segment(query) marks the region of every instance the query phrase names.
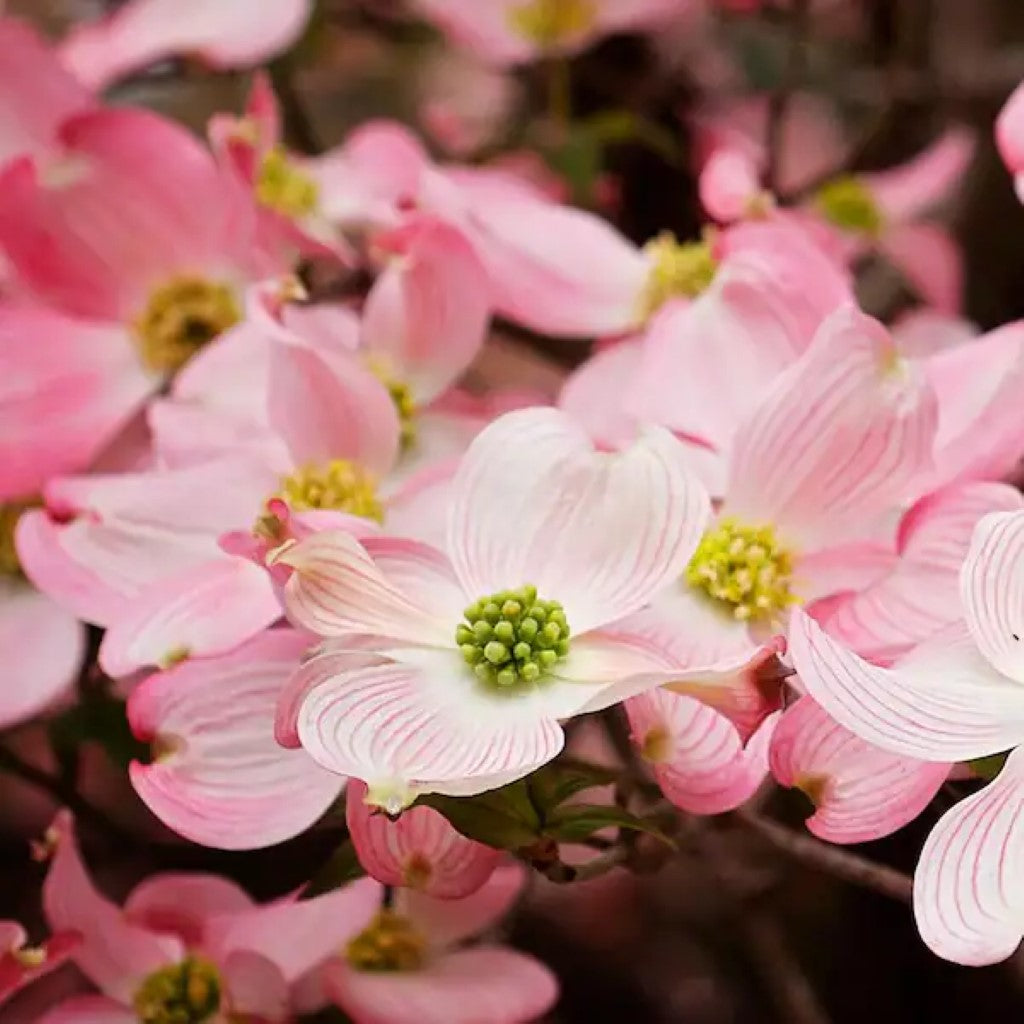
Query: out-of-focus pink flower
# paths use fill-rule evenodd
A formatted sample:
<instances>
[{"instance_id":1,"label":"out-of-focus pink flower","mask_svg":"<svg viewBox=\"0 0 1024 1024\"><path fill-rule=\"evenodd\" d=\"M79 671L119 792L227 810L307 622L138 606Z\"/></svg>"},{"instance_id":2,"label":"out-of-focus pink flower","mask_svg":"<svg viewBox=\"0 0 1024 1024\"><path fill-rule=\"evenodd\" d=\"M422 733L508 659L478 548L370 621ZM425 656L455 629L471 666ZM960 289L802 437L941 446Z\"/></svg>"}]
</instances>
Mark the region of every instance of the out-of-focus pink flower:
<instances>
[{"instance_id":1,"label":"out-of-focus pink flower","mask_svg":"<svg viewBox=\"0 0 1024 1024\"><path fill-rule=\"evenodd\" d=\"M486 883L501 859L501 852L462 836L440 813L426 806L415 806L406 810L395 820L366 805L367 786L355 780L346 789L346 817L350 835L361 864L372 877L385 884L412 888L437 898L456 899L470 895Z\"/></svg>"},{"instance_id":2,"label":"out-of-focus pink flower","mask_svg":"<svg viewBox=\"0 0 1024 1024\"><path fill-rule=\"evenodd\" d=\"M1024 202L1024 83L1014 91L1007 101L996 122L996 141L1003 159L1014 178L1014 184L1019 198Z\"/></svg>"},{"instance_id":3,"label":"out-of-focus pink flower","mask_svg":"<svg viewBox=\"0 0 1024 1024\"><path fill-rule=\"evenodd\" d=\"M408 890L399 890L392 910L383 910L365 930L352 936L344 953L326 963L321 978L329 998L359 1024L471 1024L482 1020L492 1024L525 1024L544 1015L557 1000L558 983L550 971L532 957L490 942L465 945L498 922L511 909L525 882L525 870L517 864L499 868L480 890L460 900L439 900Z\"/></svg>"},{"instance_id":4,"label":"out-of-focus pink flower","mask_svg":"<svg viewBox=\"0 0 1024 1024\"><path fill-rule=\"evenodd\" d=\"M661 682L686 676L653 642L616 630L612 623L642 607L685 568L707 516L707 496L680 464L678 444L664 431L653 431L618 455L595 453L583 432L556 410L534 409L506 414L485 429L465 454L453 483L448 524L448 555L422 545L384 539L360 545L345 533L322 533L281 551L277 560L294 570L284 592L290 617L320 635L339 638L330 652L305 663L296 684L306 696L294 710L297 739L324 767L368 782L370 802L395 813L422 792L474 794L519 778L553 758L563 746L562 719L610 705ZM377 665L344 650L354 636L380 657Z\"/></svg>"},{"instance_id":5,"label":"out-of-focus pink flower","mask_svg":"<svg viewBox=\"0 0 1024 1024\"><path fill-rule=\"evenodd\" d=\"M26 932L20 924L14 921L0 920L0 1004L27 985L63 964L71 956L79 942L79 935L73 931L59 932L38 946L29 945Z\"/></svg>"},{"instance_id":6,"label":"out-of-focus pink flower","mask_svg":"<svg viewBox=\"0 0 1024 1024\"><path fill-rule=\"evenodd\" d=\"M644 30L670 20L692 8L692 0L496 0L483 4L473 0L416 0L416 7L424 16L435 23L456 43L483 59L499 64L521 63L545 56L574 53L584 48L602 35L618 32Z\"/></svg>"},{"instance_id":7,"label":"out-of-focus pink flower","mask_svg":"<svg viewBox=\"0 0 1024 1024\"><path fill-rule=\"evenodd\" d=\"M265 906L256 906L242 890L225 879L209 875L168 874L154 876L135 888L121 908L96 890L81 859L70 814L61 811L48 835L54 850L43 893L44 909L51 926L81 936L71 956L82 971L104 994L74 998L51 1010L43 1019L50 1024L113 1024L179 1013L203 1020L223 1014L253 1015L261 1020L282 1021L291 1017L291 985L327 959L349 935L369 922L379 901L379 885L369 879L306 902L287 898Z\"/></svg>"},{"instance_id":8,"label":"out-of-focus pink flower","mask_svg":"<svg viewBox=\"0 0 1024 1024\"><path fill-rule=\"evenodd\" d=\"M60 59L78 79L93 89L102 89L120 77L177 54L194 57L217 69L255 66L285 50L298 38L312 13L312 0L280 0L254 6L244 0L131 0L103 19L76 26L60 45Z\"/></svg>"}]
</instances>

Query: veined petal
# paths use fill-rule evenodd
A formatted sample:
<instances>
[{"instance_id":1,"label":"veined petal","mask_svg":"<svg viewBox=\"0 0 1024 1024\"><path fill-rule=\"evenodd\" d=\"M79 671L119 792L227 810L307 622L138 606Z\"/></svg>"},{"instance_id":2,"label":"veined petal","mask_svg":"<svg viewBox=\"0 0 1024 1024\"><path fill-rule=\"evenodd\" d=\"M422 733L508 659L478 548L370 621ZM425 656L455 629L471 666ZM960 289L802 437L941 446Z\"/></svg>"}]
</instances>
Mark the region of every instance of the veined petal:
<instances>
[{"instance_id":1,"label":"veined petal","mask_svg":"<svg viewBox=\"0 0 1024 1024\"><path fill-rule=\"evenodd\" d=\"M810 831L822 839L837 843L860 843L887 836L912 820L928 806L948 775L951 764L920 761L892 754L870 745L830 718L811 697L804 696L786 710L775 730L770 752L771 770L780 784L802 790L816 807L805 823Z\"/></svg>"},{"instance_id":2,"label":"veined petal","mask_svg":"<svg viewBox=\"0 0 1024 1024\"><path fill-rule=\"evenodd\" d=\"M889 505L901 499L910 481L929 467L937 426L935 396L910 365L901 361L885 328L850 306L828 317L806 355L779 379L738 432L723 513L751 523L773 523L783 540L810 551L854 537L878 518Z\"/></svg>"},{"instance_id":3,"label":"veined petal","mask_svg":"<svg viewBox=\"0 0 1024 1024\"><path fill-rule=\"evenodd\" d=\"M1018 947L1024 930L1024 876L1020 869L1024 852L1024 751L1018 749L1011 754L998 777L982 790L963 800L941 818L925 842L914 879L914 910L919 931L926 944L938 955L964 965L985 965L1005 959Z\"/></svg>"},{"instance_id":4,"label":"veined petal","mask_svg":"<svg viewBox=\"0 0 1024 1024\"><path fill-rule=\"evenodd\" d=\"M225 653L270 625L282 615L282 609L269 575L250 561L240 558L220 558L174 576L145 589L131 604L128 613L111 624L104 636L99 653L99 664L109 676L122 676L148 665L165 667L186 657L203 657Z\"/></svg>"},{"instance_id":5,"label":"veined petal","mask_svg":"<svg viewBox=\"0 0 1024 1024\"><path fill-rule=\"evenodd\" d=\"M710 513L707 494L681 465L681 445L665 431L653 429L632 446L617 454L595 453L588 438L566 413L551 409L529 409L507 414L486 428L467 451L454 480L448 547L456 573L467 595L483 596L506 588L534 584L543 597L561 602L574 635L635 612L687 566Z\"/></svg>"},{"instance_id":6,"label":"veined petal","mask_svg":"<svg viewBox=\"0 0 1024 1024\"><path fill-rule=\"evenodd\" d=\"M361 863L370 875L386 885L412 887L437 898L456 899L466 896L481 887L494 870L502 856L501 852L469 839L457 832L440 813L427 806L415 806L404 811L396 821L368 806L364 801L367 791L365 783L353 781L346 790L346 817L350 835Z\"/></svg>"},{"instance_id":7,"label":"veined petal","mask_svg":"<svg viewBox=\"0 0 1024 1024\"><path fill-rule=\"evenodd\" d=\"M303 751L284 749L274 739L274 719L277 701L308 643L308 638L288 630L272 630L259 635L231 653L185 663L146 679L131 695L128 708L129 721L136 736L156 744L157 757L150 765L134 762L129 769L132 782L143 801L165 824L194 841L224 849L249 849L268 846L294 836L317 820L337 797L342 781L317 766Z\"/></svg>"},{"instance_id":8,"label":"veined petal","mask_svg":"<svg viewBox=\"0 0 1024 1024\"><path fill-rule=\"evenodd\" d=\"M801 609L793 610L788 637L792 659L804 687L832 717L866 741L890 752L918 759L949 762L987 756L1015 746L1024 738L1024 689L992 669L961 624L921 646L891 669L878 668L862 660L830 637Z\"/></svg>"},{"instance_id":9,"label":"veined petal","mask_svg":"<svg viewBox=\"0 0 1024 1024\"><path fill-rule=\"evenodd\" d=\"M976 527L961 573L961 592L964 614L972 636L985 658L1002 674L1020 683L1024 683L1024 556L1024 510L993 513L984 517Z\"/></svg>"},{"instance_id":10,"label":"veined petal","mask_svg":"<svg viewBox=\"0 0 1024 1024\"><path fill-rule=\"evenodd\" d=\"M74 954L74 962L107 996L130 1003L139 982L149 973L179 959L185 950L177 937L151 932L128 922L120 908L96 891L80 857L72 817L68 811L60 811L52 825L54 852L43 888L43 907L50 927L56 931L76 931L83 939Z\"/></svg>"}]
</instances>

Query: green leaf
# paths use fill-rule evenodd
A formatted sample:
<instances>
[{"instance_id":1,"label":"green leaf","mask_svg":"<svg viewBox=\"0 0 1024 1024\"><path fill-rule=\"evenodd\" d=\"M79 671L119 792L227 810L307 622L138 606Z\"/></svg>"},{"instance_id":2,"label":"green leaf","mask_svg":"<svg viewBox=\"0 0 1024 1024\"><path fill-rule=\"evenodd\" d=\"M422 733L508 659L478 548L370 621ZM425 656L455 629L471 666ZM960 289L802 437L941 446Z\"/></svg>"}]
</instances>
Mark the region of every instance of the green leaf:
<instances>
[{"instance_id":1,"label":"green leaf","mask_svg":"<svg viewBox=\"0 0 1024 1024\"><path fill-rule=\"evenodd\" d=\"M993 780L1001 771L1008 757L1008 753L1000 753L971 760L967 763L975 776L987 781Z\"/></svg>"},{"instance_id":2,"label":"green leaf","mask_svg":"<svg viewBox=\"0 0 1024 1024\"><path fill-rule=\"evenodd\" d=\"M609 827L641 832L652 835L668 845L675 846L674 842L652 821L638 817L623 809L613 805L566 805L555 810L549 818L545 830L546 835L560 842L582 842L595 833Z\"/></svg>"},{"instance_id":3,"label":"green leaf","mask_svg":"<svg viewBox=\"0 0 1024 1024\"><path fill-rule=\"evenodd\" d=\"M472 797L460 798L431 794L419 798L417 803L432 807L440 813L463 835L496 848L513 850L533 844L541 836L541 824L539 816L530 798L529 788L522 779L505 787Z\"/></svg>"},{"instance_id":4,"label":"green leaf","mask_svg":"<svg viewBox=\"0 0 1024 1024\"><path fill-rule=\"evenodd\" d=\"M545 817L555 808L573 796L588 789L612 784L617 781L619 773L612 769L575 760L565 759L547 764L530 775L527 780L533 802Z\"/></svg>"},{"instance_id":5,"label":"green leaf","mask_svg":"<svg viewBox=\"0 0 1024 1024\"><path fill-rule=\"evenodd\" d=\"M333 891L367 874L359 862L354 845L347 838L337 849L301 892L300 898L304 900Z\"/></svg>"}]
</instances>

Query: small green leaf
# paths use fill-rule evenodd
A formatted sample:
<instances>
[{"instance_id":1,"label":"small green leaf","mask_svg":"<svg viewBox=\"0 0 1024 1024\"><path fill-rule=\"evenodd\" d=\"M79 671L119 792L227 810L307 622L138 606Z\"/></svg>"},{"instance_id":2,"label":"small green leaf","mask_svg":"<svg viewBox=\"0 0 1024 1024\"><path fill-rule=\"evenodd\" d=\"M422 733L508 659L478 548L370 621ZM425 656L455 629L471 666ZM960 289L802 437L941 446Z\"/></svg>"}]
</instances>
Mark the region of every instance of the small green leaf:
<instances>
[{"instance_id":1,"label":"small green leaf","mask_svg":"<svg viewBox=\"0 0 1024 1024\"><path fill-rule=\"evenodd\" d=\"M1008 757L1008 753L1000 753L968 761L969 766L976 777L988 781L994 779L1001 771Z\"/></svg>"},{"instance_id":2,"label":"small green leaf","mask_svg":"<svg viewBox=\"0 0 1024 1024\"><path fill-rule=\"evenodd\" d=\"M595 833L609 827L641 832L652 835L672 847L675 843L652 821L638 817L619 807L603 805L566 805L555 810L548 819L545 834L561 842L582 842Z\"/></svg>"},{"instance_id":3,"label":"small green leaf","mask_svg":"<svg viewBox=\"0 0 1024 1024\"><path fill-rule=\"evenodd\" d=\"M620 775L615 770L584 762L567 759L549 763L531 774L527 779L533 803L546 815L573 796L588 789L615 783Z\"/></svg>"},{"instance_id":4,"label":"small green leaf","mask_svg":"<svg viewBox=\"0 0 1024 1024\"><path fill-rule=\"evenodd\" d=\"M417 803L432 807L440 813L463 835L496 848L514 850L534 843L540 835L540 819L530 799L530 793L525 783L521 780L508 786L472 797L460 798L431 794L419 798Z\"/></svg>"},{"instance_id":5,"label":"small green leaf","mask_svg":"<svg viewBox=\"0 0 1024 1024\"><path fill-rule=\"evenodd\" d=\"M367 874L359 861L352 840L346 839L335 851L302 891L300 899L309 899L337 889Z\"/></svg>"}]
</instances>

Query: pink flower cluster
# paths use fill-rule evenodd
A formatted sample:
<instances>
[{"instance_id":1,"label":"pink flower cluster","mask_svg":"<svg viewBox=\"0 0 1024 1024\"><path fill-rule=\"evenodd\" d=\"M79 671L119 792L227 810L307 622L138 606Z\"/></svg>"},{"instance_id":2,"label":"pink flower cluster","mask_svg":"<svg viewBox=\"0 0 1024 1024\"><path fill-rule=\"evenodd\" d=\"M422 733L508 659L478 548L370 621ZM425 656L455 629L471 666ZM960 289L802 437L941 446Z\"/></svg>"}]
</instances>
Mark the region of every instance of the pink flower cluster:
<instances>
[{"instance_id":1,"label":"pink flower cluster","mask_svg":"<svg viewBox=\"0 0 1024 1024\"><path fill-rule=\"evenodd\" d=\"M1007 480L1024 451L1024 322L981 333L961 317L962 256L935 211L952 201L975 148L971 132L954 126L901 167L833 178L808 193L832 123L796 102L785 167L773 169L765 103L709 105L695 121L706 232L700 241L660 235L639 246L600 216L565 203L518 164L438 162L408 127L369 121L320 156L292 152L269 76L256 72L245 113L214 116L205 141L155 112L105 103L101 90L116 79L180 53L216 68L259 65L302 32L310 4L134 1L50 47L19 21L0 19L0 632L6 659L0 726L8 730L73 703L90 643L148 756L129 765L130 785L157 819L193 844L246 851L292 840L340 808L364 877L318 896L295 892L262 906L224 877L170 873L148 877L119 905L100 893L82 862L70 813L62 810L48 835L43 907L53 938L37 949L13 921L0 925L0 999L70 957L97 991L56 1005L46 1024L289 1019L333 1003L360 1024L518 1024L545 1014L558 997L554 976L533 958L482 936L512 908L538 850L480 842L443 809L533 778L563 755L570 721L600 712L623 728L669 805L695 815L735 810L773 779L814 802L807 826L820 839L848 845L887 835L919 816L944 784L998 755L999 775L945 813L925 844L914 885L920 934L941 957L976 965L1009 956L1024 930L1024 498ZM654 29L704 6L679 0L417 0L413 7L502 76L509 65L565 59L607 32ZM595 343L557 394L472 384L498 318L518 331ZM887 326L857 303L854 270L870 256L890 264L914 301ZM1017 92L995 126L1000 149L1024 199L1024 95Z\"/></svg>"}]
</instances>

